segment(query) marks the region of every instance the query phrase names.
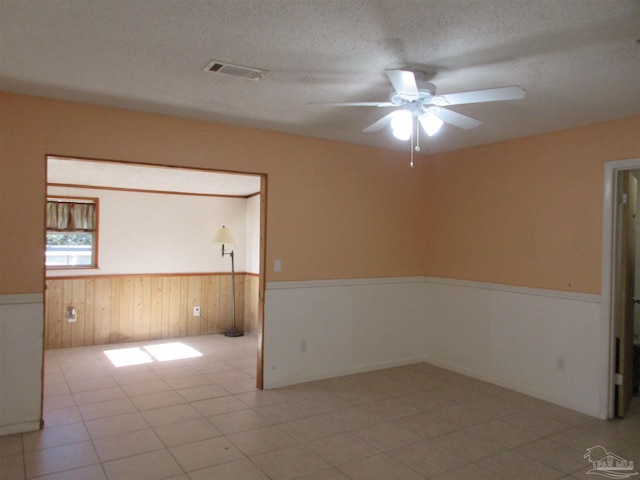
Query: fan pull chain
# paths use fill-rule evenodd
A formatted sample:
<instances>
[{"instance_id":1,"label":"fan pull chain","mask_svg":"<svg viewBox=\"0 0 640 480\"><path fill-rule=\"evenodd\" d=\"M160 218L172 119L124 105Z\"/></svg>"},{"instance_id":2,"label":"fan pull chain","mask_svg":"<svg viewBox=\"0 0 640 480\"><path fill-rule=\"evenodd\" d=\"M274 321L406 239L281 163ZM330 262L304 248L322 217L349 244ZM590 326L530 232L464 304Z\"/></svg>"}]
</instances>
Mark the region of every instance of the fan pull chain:
<instances>
[{"instance_id":1,"label":"fan pull chain","mask_svg":"<svg viewBox=\"0 0 640 480\"><path fill-rule=\"evenodd\" d=\"M413 130L412 128L411 139L410 158L410 167L413 168L414 164L414 144L413 146L414 136Z\"/></svg>"},{"instance_id":2,"label":"fan pull chain","mask_svg":"<svg viewBox=\"0 0 640 480\"><path fill-rule=\"evenodd\" d=\"M414 164L414 151L416 152L420 152L419 138L420 134L419 135L420 130L417 120L415 123L415 128L412 128L411 139L411 152L410 167L413 168ZM415 131L415 136L416 142L415 147L413 142L414 140L414 133Z\"/></svg>"}]
</instances>

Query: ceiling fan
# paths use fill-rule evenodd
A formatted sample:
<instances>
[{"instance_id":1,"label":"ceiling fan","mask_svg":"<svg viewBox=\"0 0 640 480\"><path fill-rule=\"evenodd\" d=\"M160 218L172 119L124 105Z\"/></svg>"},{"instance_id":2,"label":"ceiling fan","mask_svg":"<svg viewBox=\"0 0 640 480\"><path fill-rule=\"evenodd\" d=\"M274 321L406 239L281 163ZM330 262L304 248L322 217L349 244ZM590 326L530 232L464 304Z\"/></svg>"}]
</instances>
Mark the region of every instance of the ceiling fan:
<instances>
[{"instance_id":1,"label":"ceiling fan","mask_svg":"<svg viewBox=\"0 0 640 480\"><path fill-rule=\"evenodd\" d=\"M416 70L394 69L389 69L384 71L394 89L386 102L334 102L321 104L336 106L353 106L398 107L397 109L365 128L362 132L373 132L390 125L395 136L402 140L408 140L413 138L414 134L419 135L418 123L422 126L427 135L432 136L441 128L444 123L464 129L470 129L478 126L482 123L474 118L447 109L448 106L477 103L520 99L525 97L525 91L517 86L512 86L440 95L436 95L436 86L432 83L423 81L425 77L425 72ZM419 144L416 143L415 151L419 151Z\"/></svg>"}]
</instances>

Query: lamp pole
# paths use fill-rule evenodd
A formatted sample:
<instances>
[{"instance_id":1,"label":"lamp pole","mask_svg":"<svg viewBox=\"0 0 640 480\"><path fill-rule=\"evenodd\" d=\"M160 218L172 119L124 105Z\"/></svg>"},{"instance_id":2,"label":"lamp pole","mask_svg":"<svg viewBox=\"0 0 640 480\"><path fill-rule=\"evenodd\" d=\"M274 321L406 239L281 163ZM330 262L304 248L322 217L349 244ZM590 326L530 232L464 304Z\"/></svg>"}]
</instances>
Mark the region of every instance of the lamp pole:
<instances>
[{"instance_id":1,"label":"lamp pole","mask_svg":"<svg viewBox=\"0 0 640 480\"><path fill-rule=\"evenodd\" d=\"M224 257L225 254L230 255L231 259L232 273L232 329L223 333L228 337L236 337L243 336L243 332L236 329L236 305L235 282L235 276L234 255L234 251L229 252L225 253L224 248L224 244L222 244L222 256Z\"/></svg>"}]
</instances>

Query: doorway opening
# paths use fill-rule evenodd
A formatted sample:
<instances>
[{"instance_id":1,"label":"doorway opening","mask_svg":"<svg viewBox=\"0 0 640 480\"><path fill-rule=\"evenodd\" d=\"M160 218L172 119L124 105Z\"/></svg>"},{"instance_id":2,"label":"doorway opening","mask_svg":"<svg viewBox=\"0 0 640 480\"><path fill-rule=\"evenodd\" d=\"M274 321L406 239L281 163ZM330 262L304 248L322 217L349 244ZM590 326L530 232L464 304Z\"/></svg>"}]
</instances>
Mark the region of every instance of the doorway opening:
<instances>
[{"instance_id":1,"label":"doorway opening","mask_svg":"<svg viewBox=\"0 0 640 480\"><path fill-rule=\"evenodd\" d=\"M602 292L603 337L608 341L602 351L606 353L604 359L602 401L603 409L600 416L604 418L623 417L632 401L637 401L639 385L640 325L640 254L640 197L639 193L640 177L640 158L607 162L605 168L603 223Z\"/></svg>"},{"instance_id":2,"label":"doorway opening","mask_svg":"<svg viewBox=\"0 0 640 480\"><path fill-rule=\"evenodd\" d=\"M239 325L257 338L255 378L256 388L262 388L263 315L266 214L266 175L78 158L47 156L47 198L96 198L95 265L74 264L73 256L67 252L65 266L47 267L45 281L59 281L61 302L48 301L45 294L45 323L49 313L55 311L58 318L50 325L45 324L45 347L50 342L61 347L164 340L224 332L230 325L233 299L238 301ZM214 234L223 224L234 231L236 272L233 285L229 259L220 256L220 246L210 242ZM104 291L114 292L110 299L100 298ZM88 298L83 304L75 305L76 298ZM58 246L46 249L59 256ZM73 279L85 282L71 285Z\"/></svg>"}]
</instances>

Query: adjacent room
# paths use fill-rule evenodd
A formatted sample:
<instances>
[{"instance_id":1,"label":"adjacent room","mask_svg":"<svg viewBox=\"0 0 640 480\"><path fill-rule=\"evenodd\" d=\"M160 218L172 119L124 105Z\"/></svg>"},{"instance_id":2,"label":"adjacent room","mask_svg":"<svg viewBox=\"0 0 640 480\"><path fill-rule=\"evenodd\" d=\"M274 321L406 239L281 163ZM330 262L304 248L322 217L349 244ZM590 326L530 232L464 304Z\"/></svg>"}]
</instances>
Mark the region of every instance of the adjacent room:
<instances>
[{"instance_id":1,"label":"adjacent room","mask_svg":"<svg viewBox=\"0 0 640 480\"><path fill-rule=\"evenodd\" d=\"M260 260L260 177L216 172L53 157L47 157L47 226L46 247L45 350L52 349L229 332L235 325L239 332L257 335L258 319ZM222 255L222 243L216 243L216 233L224 226L231 235L226 255ZM74 222L81 214L74 215L74 208L90 206L89 218Z\"/></svg>"},{"instance_id":2,"label":"adjacent room","mask_svg":"<svg viewBox=\"0 0 640 480\"><path fill-rule=\"evenodd\" d=\"M638 25L640 6L636 0L575 0L520 2L509 0L218 0L204 1L0 0L0 478L9 480L250 479L260 480L481 479L575 479L607 474L634 476L640 464L639 267L640 76Z\"/></svg>"}]
</instances>

